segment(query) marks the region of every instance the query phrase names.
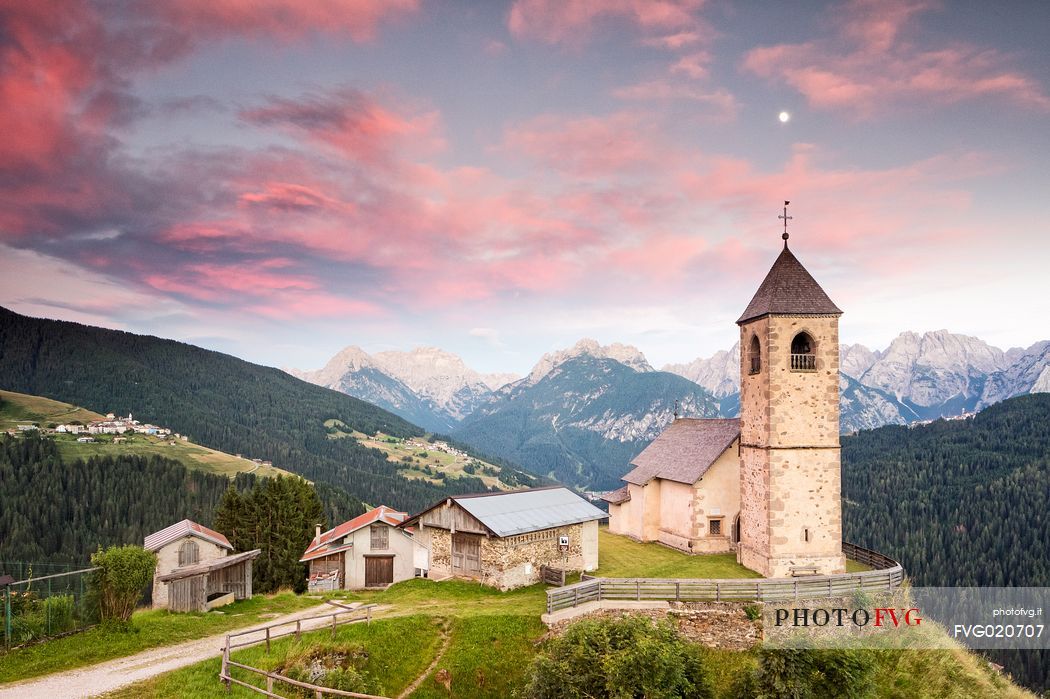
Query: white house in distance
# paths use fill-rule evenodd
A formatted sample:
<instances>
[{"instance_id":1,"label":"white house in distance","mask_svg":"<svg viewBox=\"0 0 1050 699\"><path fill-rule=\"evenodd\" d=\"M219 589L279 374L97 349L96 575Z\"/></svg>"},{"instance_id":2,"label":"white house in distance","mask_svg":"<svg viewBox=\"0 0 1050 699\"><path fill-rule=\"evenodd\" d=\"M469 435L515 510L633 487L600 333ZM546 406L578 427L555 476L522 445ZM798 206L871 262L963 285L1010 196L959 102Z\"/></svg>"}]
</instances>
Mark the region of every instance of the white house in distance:
<instances>
[{"instance_id":1,"label":"white house in distance","mask_svg":"<svg viewBox=\"0 0 1050 699\"><path fill-rule=\"evenodd\" d=\"M385 506L380 506L322 533L319 526L316 535L299 561L309 563L308 589L312 592L339 589L357 589L382 586L415 577L418 571L426 571L426 561L418 559L411 531L399 527L408 515Z\"/></svg>"},{"instance_id":2,"label":"white house in distance","mask_svg":"<svg viewBox=\"0 0 1050 699\"><path fill-rule=\"evenodd\" d=\"M574 571L590 571L598 568L598 522L608 515L566 488L558 486L510 492L449 497L407 520L404 525L416 525L415 542L428 553L431 577L452 577L474 579L503 590L540 582L540 566L548 566Z\"/></svg>"}]
</instances>

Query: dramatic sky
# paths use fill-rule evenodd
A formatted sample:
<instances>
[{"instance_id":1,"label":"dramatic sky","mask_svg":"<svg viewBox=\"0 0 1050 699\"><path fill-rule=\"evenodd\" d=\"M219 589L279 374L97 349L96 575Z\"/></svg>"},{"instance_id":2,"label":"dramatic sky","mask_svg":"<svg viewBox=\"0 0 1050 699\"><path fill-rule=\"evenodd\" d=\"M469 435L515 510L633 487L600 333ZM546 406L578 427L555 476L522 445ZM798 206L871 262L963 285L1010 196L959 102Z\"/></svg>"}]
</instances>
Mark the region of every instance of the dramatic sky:
<instances>
[{"instance_id":1,"label":"dramatic sky","mask_svg":"<svg viewBox=\"0 0 1050 699\"><path fill-rule=\"evenodd\" d=\"M526 372L539 355L585 337L636 344L655 365L705 356L736 341L736 320L781 248L780 206L791 199L791 248L842 309L842 340L883 348L900 330L952 329L1008 348L1050 338L1050 45L1050 2L900 1L784 3L683 0L517 0L507 3L410 0L174 0L167 2L0 0L0 304L18 312L176 338L270 365L315 368L348 343L373 351L432 344L459 353L477 370Z\"/></svg>"}]
</instances>

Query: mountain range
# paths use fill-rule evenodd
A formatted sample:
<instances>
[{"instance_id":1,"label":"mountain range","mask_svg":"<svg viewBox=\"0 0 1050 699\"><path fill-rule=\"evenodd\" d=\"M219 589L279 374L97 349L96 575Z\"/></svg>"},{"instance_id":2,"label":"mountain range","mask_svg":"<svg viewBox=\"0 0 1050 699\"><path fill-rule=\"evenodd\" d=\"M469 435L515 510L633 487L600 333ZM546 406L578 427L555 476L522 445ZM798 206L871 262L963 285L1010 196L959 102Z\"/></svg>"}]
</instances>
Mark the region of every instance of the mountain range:
<instances>
[{"instance_id":1,"label":"mountain range","mask_svg":"<svg viewBox=\"0 0 1050 699\"><path fill-rule=\"evenodd\" d=\"M428 429L449 434L490 454L514 461L531 470L578 486L602 489L616 486L629 461L671 421L675 414L697 417L735 416L739 408L739 345L690 362L654 369L639 349L623 344L603 345L585 338L572 347L543 355L526 377L514 380L512 374L482 375L468 368L459 357L435 348L421 348L408 352L386 351L371 356L354 346L342 351L317 372L290 371L301 378L367 400ZM940 330L926 333L903 332L883 351L856 344L840 346L841 427L844 434L891 424L907 424L971 413L1015 395L1050 391L1050 341L1003 351L975 337Z\"/></svg>"}]
</instances>

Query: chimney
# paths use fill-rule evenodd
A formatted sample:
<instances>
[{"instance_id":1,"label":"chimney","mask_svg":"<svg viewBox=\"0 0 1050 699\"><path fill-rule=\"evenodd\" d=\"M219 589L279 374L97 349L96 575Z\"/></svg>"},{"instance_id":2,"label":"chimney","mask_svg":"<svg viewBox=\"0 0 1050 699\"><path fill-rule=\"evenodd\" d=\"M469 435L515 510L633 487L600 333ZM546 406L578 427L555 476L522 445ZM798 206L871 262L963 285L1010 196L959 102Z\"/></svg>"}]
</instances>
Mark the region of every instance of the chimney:
<instances>
[{"instance_id":1,"label":"chimney","mask_svg":"<svg viewBox=\"0 0 1050 699\"><path fill-rule=\"evenodd\" d=\"M320 538L321 534L321 525L316 523L315 528L315 538Z\"/></svg>"}]
</instances>

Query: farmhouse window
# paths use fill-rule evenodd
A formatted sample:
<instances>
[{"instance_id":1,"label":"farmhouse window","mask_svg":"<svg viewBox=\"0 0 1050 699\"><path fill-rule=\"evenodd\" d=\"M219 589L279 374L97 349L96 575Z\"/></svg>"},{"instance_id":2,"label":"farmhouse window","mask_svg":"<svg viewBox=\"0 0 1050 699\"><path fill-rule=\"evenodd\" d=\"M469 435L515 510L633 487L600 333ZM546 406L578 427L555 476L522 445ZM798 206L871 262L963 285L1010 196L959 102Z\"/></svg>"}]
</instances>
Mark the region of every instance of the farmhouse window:
<instances>
[{"instance_id":1,"label":"farmhouse window","mask_svg":"<svg viewBox=\"0 0 1050 699\"><path fill-rule=\"evenodd\" d=\"M199 559L199 548L196 542L192 541L185 541L180 545L178 557L178 566L191 565L197 563Z\"/></svg>"},{"instance_id":2,"label":"farmhouse window","mask_svg":"<svg viewBox=\"0 0 1050 699\"><path fill-rule=\"evenodd\" d=\"M721 518L713 518L709 520L709 536L722 536L722 522Z\"/></svg>"},{"instance_id":3,"label":"farmhouse window","mask_svg":"<svg viewBox=\"0 0 1050 699\"><path fill-rule=\"evenodd\" d=\"M389 528L384 525L375 524L370 526L370 546L371 550L385 550L389 548Z\"/></svg>"}]
</instances>

